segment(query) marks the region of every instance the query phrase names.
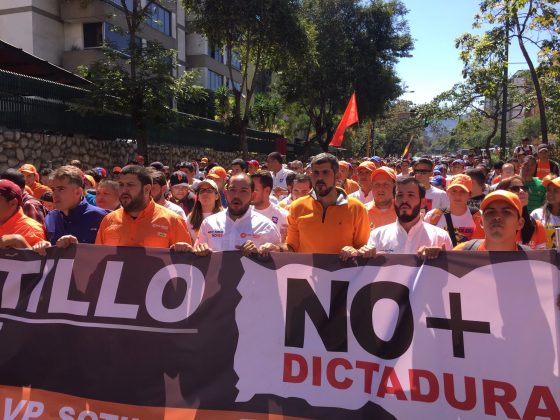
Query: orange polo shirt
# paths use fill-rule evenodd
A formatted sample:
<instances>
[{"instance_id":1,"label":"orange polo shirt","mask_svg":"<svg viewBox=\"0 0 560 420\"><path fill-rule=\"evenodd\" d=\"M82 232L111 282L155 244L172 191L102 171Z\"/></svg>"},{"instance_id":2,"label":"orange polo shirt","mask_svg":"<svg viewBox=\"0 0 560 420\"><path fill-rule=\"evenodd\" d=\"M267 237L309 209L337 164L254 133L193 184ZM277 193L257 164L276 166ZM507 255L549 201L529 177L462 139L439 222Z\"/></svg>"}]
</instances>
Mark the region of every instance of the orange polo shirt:
<instances>
[{"instance_id":1,"label":"orange polo shirt","mask_svg":"<svg viewBox=\"0 0 560 420\"><path fill-rule=\"evenodd\" d=\"M397 215L393 205L386 209L380 209L375 206L373 201L370 203L366 204L366 209L368 214L370 225L372 229L392 223L394 223L397 219Z\"/></svg>"},{"instance_id":2,"label":"orange polo shirt","mask_svg":"<svg viewBox=\"0 0 560 420\"><path fill-rule=\"evenodd\" d=\"M342 187L348 195L353 193L354 192L359 191L359 184L355 181L351 179L346 179Z\"/></svg>"},{"instance_id":3,"label":"orange polo shirt","mask_svg":"<svg viewBox=\"0 0 560 420\"><path fill-rule=\"evenodd\" d=\"M186 242L192 245L192 240L188 232L185 220L173 212L157 204L151 199L148 206L134 219L121 208L105 216L100 224L95 243L102 245L167 248L178 242Z\"/></svg>"},{"instance_id":4,"label":"orange polo shirt","mask_svg":"<svg viewBox=\"0 0 560 420\"><path fill-rule=\"evenodd\" d=\"M9 219L5 223L0 225L0 236L11 234L18 234L23 236L29 245L33 246L38 242L46 239L44 226L35 220L25 215L21 207L20 207L16 213Z\"/></svg>"},{"instance_id":5,"label":"orange polo shirt","mask_svg":"<svg viewBox=\"0 0 560 420\"><path fill-rule=\"evenodd\" d=\"M288 217L288 233L286 242L295 252L308 253L315 253L338 254L344 246L352 246L357 249L367 244L370 232L368 216L364 206L359 200L347 196L342 189L336 189L340 192L337 203L324 209L320 202L310 195L298 199L292 203Z\"/></svg>"},{"instance_id":6,"label":"orange polo shirt","mask_svg":"<svg viewBox=\"0 0 560 420\"><path fill-rule=\"evenodd\" d=\"M51 190L48 186L38 183L40 182L36 182L31 186L29 186L32 192L32 196L37 199L40 199L42 195L46 192L50 192Z\"/></svg>"},{"instance_id":7,"label":"orange polo shirt","mask_svg":"<svg viewBox=\"0 0 560 420\"><path fill-rule=\"evenodd\" d=\"M546 176L550 174L550 160L544 161L540 159L538 160L537 161L537 172L536 176L541 180Z\"/></svg>"}]
</instances>

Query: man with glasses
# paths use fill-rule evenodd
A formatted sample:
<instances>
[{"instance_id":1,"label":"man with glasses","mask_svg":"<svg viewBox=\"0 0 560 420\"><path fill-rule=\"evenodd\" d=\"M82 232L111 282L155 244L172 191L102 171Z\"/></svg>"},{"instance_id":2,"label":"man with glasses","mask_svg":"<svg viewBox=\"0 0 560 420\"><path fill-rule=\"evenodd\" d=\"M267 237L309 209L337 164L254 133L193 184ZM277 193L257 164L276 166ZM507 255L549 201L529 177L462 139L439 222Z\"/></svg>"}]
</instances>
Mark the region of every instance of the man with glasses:
<instances>
[{"instance_id":1,"label":"man with glasses","mask_svg":"<svg viewBox=\"0 0 560 420\"><path fill-rule=\"evenodd\" d=\"M446 192L439 189L430 184L430 179L433 174L433 169L434 165L433 161L427 158L421 158L416 161L413 166L415 179L422 183L425 189L425 195L424 206L425 213L433 209L446 209L449 205L449 201Z\"/></svg>"}]
</instances>

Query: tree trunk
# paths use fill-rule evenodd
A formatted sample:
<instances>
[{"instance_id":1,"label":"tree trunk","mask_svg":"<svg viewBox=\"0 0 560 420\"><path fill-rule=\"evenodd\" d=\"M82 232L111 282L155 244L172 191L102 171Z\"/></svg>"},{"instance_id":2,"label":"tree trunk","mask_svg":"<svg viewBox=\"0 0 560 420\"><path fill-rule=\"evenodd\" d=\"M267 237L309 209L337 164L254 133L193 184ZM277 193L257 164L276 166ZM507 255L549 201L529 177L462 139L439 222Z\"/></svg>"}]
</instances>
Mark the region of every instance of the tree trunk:
<instances>
[{"instance_id":1,"label":"tree trunk","mask_svg":"<svg viewBox=\"0 0 560 420\"><path fill-rule=\"evenodd\" d=\"M242 156L244 160L248 160L249 155L248 154L247 130L247 125L246 121L242 120L240 121L239 132L239 137L240 147L242 152Z\"/></svg>"},{"instance_id":2,"label":"tree trunk","mask_svg":"<svg viewBox=\"0 0 560 420\"><path fill-rule=\"evenodd\" d=\"M489 149L490 149L491 140L494 138L497 132L499 119L497 118L496 118L492 121L494 122L493 129L490 135L486 138L485 145L486 152L489 159L490 166L492 163L492 157Z\"/></svg>"},{"instance_id":3,"label":"tree trunk","mask_svg":"<svg viewBox=\"0 0 560 420\"><path fill-rule=\"evenodd\" d=\"M516 35L521 50L525 60L529 68L530 73L531 77L535 90L539 112L542 141L543 143L548 144L548 129L546 117L545 106L539 80L537 75L536 70L524 44L522 36L519 32L520 28L518 20L516 23L517 32Z\"/></svg>"}]
</instances>

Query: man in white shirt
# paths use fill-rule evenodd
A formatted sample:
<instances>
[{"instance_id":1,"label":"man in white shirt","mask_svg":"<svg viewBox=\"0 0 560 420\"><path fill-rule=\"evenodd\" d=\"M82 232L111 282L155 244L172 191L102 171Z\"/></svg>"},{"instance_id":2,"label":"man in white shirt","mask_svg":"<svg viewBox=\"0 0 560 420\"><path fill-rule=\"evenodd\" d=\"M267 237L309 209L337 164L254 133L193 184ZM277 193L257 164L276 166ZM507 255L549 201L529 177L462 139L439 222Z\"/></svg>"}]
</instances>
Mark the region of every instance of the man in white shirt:
<instances>
[{"instance_id":1,"label":"man in white shirt","mask_svg":"<svg viewBox=\"0 0 560 420\"><path fill-rule=\"evenodd\" d=\"M376 169L375 163L369 161L365 161L358 166L357 171L358 182L360 189L348 195L357 199L363 203L364 205L373 201L372 184L372 174Z\"/></svg>"},{"instance_id":2,"label":"man in white shirt","mask_svg":"<svg viewBox=\"0 0 560 420\"><path fill-rule=\"evenodd\" d=\"M212 252L239 250L246 256L258 252L258 247L266 243L281 244L281 239L279 231L272 221L252 209L251 205L254 195L254 184L250 176L246 174L239 174L232 177L225 192L229 205L227 210L209 216L202 222L194 249L195 254L202 255Z\"/></svg>"},{"instance_id":3,"label":"man in white shirt","mask_svg":"<svg viewBox=\"0 0 560 420\"><path fill-rule=\"evenodd\" d=\"M287 221L288 211L270 202L270 195L273 184L272 174L268 171L259 170L251 175L254 185L254 191L252 204L255 211L265 216L275 224L281 233L282 242L285 240L287 233Z\"/></svg>"},{"instance_id":4,"label":"man in white shirt","mask_svg":"<svg viewBox=\"0 0 560 420\"><path fill-rule=\"evenodd\" d=\"M377 252L401 254L416 254L428 259L436 258L442 250L452 250L451 240L447 232L422 220L420 211L425 199L425 189L422 183L414 178L404 178L397 180L396 186L395 207L398 221L375 229L371 232L368 244L358 250L358 255L368 258L374 257Z\"/></svg>"},{"instance_id":5,"label":"man in white shirt","mask_svg":"<svg viewBox=\"0 0 560 420\"><path fill-rule=\"evenodd\" d=\"M407 159L403 159L400 161L401 171L397 176L397 180L398 179L404 178L412 176L412 172L410 166L410 161Z\"/></svg>"},{"instance_id":6,"label":"man in white shirt","mask_svg":"<svg viewBox=\"0 0 560 420\"><path fill-rule=\"evenodd\" d=\"M288 195L288 191L286 181L287 174L293 172L283 167L283 160L282 155L278 152L271 152L267 157L267 166L268 170L272 172L273 178L273 192L276 197L280 199L284 198Z\"/></svg>"},{"instance_id":7,"label":"man in white shirt","mask_svg":"<svg viewBox=\"0 0 560 420\"><path fill-rule=\"evenodd\" d=\"M423 184L426 191L423 209L425 210L424 214L433 209L443 209L449 207L449 201L446 192L437 188L430 184L430 179L433 175L433 169L434 165L433 161L427 158L420 158L414 164L414 177Z\"/></svg>"}]
</instances>

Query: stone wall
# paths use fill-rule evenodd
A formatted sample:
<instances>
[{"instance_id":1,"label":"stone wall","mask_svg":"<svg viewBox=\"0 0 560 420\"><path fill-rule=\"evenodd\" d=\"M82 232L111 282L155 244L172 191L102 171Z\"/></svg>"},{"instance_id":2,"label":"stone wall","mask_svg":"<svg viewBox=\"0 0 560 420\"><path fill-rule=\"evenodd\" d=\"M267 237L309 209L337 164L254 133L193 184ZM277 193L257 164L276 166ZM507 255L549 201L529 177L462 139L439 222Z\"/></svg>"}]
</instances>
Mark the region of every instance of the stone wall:
<instances>
[{"instance_id":1,"label":"stone wall","mask_svg":"<svg viewBox=\"0 0 560 420\"><path fill-rule=\"evenodd\" d=\"M0 170L11 168L17 168L25 163L34 164L38 170L49 167L55 168L75 159L80 160L86 168L99 166L110 169L115 166L122 166L136 156L136 143L132 141L106 141L87 138L80 136L69 137L60 135L52 135L0 129ZM241 152L225 152L187 146L167 145L150 145L149 150L149 161L158 161L171 166L180 161L200 158L206 155L210 162L214 161L228 168L231 161L236 158L241 156ZM253 155L252 159L264 160L265 156Z\"/></svg>"}]
</instances>

